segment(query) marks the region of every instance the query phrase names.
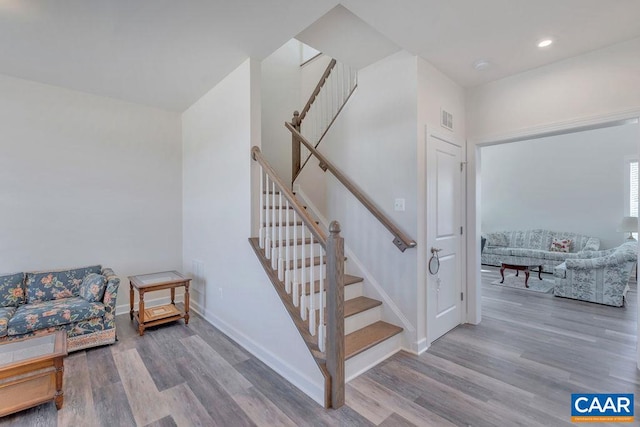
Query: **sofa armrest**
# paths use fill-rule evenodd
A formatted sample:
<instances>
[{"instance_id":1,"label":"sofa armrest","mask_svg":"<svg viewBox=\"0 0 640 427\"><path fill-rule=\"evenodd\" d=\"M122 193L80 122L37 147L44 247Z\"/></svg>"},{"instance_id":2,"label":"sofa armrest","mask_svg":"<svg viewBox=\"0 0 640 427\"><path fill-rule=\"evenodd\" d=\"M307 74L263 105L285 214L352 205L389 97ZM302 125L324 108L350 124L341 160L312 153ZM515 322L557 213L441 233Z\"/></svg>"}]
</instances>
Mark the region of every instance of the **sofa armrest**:
<instances>
[{"instance_id":1,"label":"sofa armrest","mask_svg":"<svg viewBox=\"0 0 640 427\"><path fill-rule=\"evenodd\" d=\"M629 259L629 255L627 253L615 252L608 255L593 258L579 259L568 259L565 261L567 269L596 269L619 265L629 261L633 261L633 258Z\"/></svg>"},{"instance_id":2,"label":"sofa armrest","mask_svg":"<svg viewBox=\"0 0 640 427\"><path fill-rule=\"evenodd\" d=\"M116 305L117 293L120 282L119 277L115 275L115 274L111 268L102 268L102 274L107 278L107 284L104 295L103 300L105 308L105 313L106 321L111 324L114 322L116 309Z\"/></svg>"}]
</instances>

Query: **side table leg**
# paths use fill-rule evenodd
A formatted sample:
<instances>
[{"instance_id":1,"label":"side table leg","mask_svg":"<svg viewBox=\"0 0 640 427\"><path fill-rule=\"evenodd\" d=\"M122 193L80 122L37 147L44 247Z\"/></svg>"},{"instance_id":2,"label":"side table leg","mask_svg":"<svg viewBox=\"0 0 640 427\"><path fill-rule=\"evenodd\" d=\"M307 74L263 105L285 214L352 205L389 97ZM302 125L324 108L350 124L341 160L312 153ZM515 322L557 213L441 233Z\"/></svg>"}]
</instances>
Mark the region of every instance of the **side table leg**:
<instances>
[{"instance_id":1,"label":"side table leg","mask_svg":"<svg viewBox=\"0 0 640 427\"><path fill-rule=\"evenodd\" d=\"M139 334L141 337L144 333L144 328L145 330L144 323L144 292L141 288L139 291L139 309L138 313L139 325Z\"/></svg>"},{"instance_id":2,"label":"side table leg","mask_svg":"<svg viewBox=\"0 0 640 427\"><path fill-rule=\"evenodd\" d=\"M188 324L189 320L189 308L190 300L189 287L189 283L188 281L185 285L185 297L184 295L185 302L184 300L185 308L185 314L184 321L185 319L185 324Z\"/></svg>"},{"instance_id":3,"label":"side table leg","mask_svg":"<svg viewBox=\"0 0 640 427\"><path fill-rule=\"evenodd\" d=\"M542 269L542 265L540 265L539 268L538 272L539 278L539 280L542 280L541 273Z\"/></svg>"},{"instance_id":4,"label":"side table leg","mask_svg":"<svg viewBox=\"0 0 640 427\"><path fill-rule=\"evenodd\" d=\"M175 306L175 288L171 288L170 290L171 300L171 304Z\"/></svg>"},{"instance_id":5,"label":"side table leg","mask_svg":"<svg viewBox=\"0 0 640 427\"><path fill-rule=\"evenodd\" d=\"M62 357L59 357L54 360L54 365L56 369L55 375L56 387L56 392L54 400L57 410L60 410L62 408L64 399L63 386L63 376L64 370Z\"/></svg>"},{"instance_id":6,"label":"side table leg","mask_svg":"<svg viewBox=\"0 0 640 427\"><path fill-rule=\"evenodd\" d=\"M530 274L529 270L528 268L524 270L525 274L525 287L528 288L528 282Z\"/></svg>"},{"instance_id":7,"label":"side table leg","mask_svg":"<svg viewBox=\"0 0 640 427\"><path fill-rule=\"evenodd\" d=\"M504 273L505 269L504 265L502 266L501 267L500 272L502 279L500 283L504 283Z\"/></svg>"},{"instance_id":8,"label":"side table leg","mask_svg":"<svg viewBox=\"0 0 640 427\"><path fill-rule=\"evenodd\" d=\"M133 320L134 306L134 292L133 285L130 281L130 319Z\"/></svg>"}]
</instances>

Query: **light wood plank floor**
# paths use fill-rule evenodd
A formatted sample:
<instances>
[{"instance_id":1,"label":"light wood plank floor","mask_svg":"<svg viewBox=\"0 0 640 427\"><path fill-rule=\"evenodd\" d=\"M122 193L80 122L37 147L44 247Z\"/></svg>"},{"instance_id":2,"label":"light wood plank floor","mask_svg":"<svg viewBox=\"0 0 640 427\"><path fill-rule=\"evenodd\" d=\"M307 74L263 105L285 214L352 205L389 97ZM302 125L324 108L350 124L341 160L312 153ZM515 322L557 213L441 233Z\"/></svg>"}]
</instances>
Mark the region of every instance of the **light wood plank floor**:
<instances>
[{"instance_id":1,"label":"light wood plank floor","mask_svg":"<svg viewBox=\"0 0 640 427\"><path fill-rule=\"evenodd\" d=\"M58 412L52 402L0 419L0 425L25 426L307 426L570 426L570 394L577 392L606 393L639 393L640 376L635 366L636 324L636 286L634 280L627 307L616 308L559 298L550 295L490 285L500 275L494 267L483 267L483 321L479 326L463 325L436 341L425 354L417 357L402 351L347 385L347 405L339 410L325 410L198 316L193 316L189 326L178 323L151 329L142 337L137 336L126 315L117 318L119 340L115 345L73 353L65 360L65 405Z\"/></svg>"}]
</instances>

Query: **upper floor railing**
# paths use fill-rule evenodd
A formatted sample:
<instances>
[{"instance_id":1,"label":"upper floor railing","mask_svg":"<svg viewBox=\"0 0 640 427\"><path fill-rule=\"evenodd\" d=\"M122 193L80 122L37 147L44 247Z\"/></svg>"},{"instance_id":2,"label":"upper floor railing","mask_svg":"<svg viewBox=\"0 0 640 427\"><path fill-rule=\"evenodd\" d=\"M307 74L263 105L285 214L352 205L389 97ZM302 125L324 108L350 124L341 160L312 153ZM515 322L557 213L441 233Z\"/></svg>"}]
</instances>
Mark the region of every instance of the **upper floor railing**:
<instances>
[{"instance_id":1,"label":"upper floor railing","mask_svg":"<svg viewBox=\"0 0 640 427\"><path fill-rule=\"evenodd\" d=\"M307 140L312 142L314 147L318 146L347 102L357 86L357 71L333 59L329 63L315 88L301 112L295 111L291 123ZM292 181L293 183L310 158L312 154L294 138L292 142Z\"/></svg>"}]
</instances>

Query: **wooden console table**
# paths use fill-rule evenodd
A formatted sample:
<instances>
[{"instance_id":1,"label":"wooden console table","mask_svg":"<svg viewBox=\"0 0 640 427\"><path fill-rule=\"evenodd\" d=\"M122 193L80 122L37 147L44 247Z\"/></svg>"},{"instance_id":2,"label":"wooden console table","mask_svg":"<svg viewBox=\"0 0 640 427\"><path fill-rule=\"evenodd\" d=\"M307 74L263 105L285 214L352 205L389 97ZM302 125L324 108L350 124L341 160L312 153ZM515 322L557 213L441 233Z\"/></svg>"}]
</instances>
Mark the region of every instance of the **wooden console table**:
<instances>
[{"instance_id":1,"label":"wooden console table","mask_svg":"<svg viewBox=\"0 0 640 427\"><path fill-rule=\"evenodd\" d=\"M50 334L25 338L0 344L0 417L53 400L58 410L63 406L63 360L67 353L67 334L63 331L58 331Z\"/></svg>"},{"instance_id":2,"label":"wooden console table","mask_svg":"<svg viewBox=\"0 0 640 427\"><path fill-rule=\"evenodd\" d=\"M129 276L130 284L130 320L137 319L139 333L142 337L146 328L153 326L175 321L183 318L186 324L188 324L189 318L189 287L191 279L185 277L180 273L176 271L169 271L164 272L133 276ZM166 289L170 289L171 295L171 300L170 304L146 308L144 298L146 293ZM184 311L180 311L175 305L175 289L179 287L185 287L184 300ZM138 291L139 299L138 311L134 311L134 288Z\"/></svg>"}]
</instances>

